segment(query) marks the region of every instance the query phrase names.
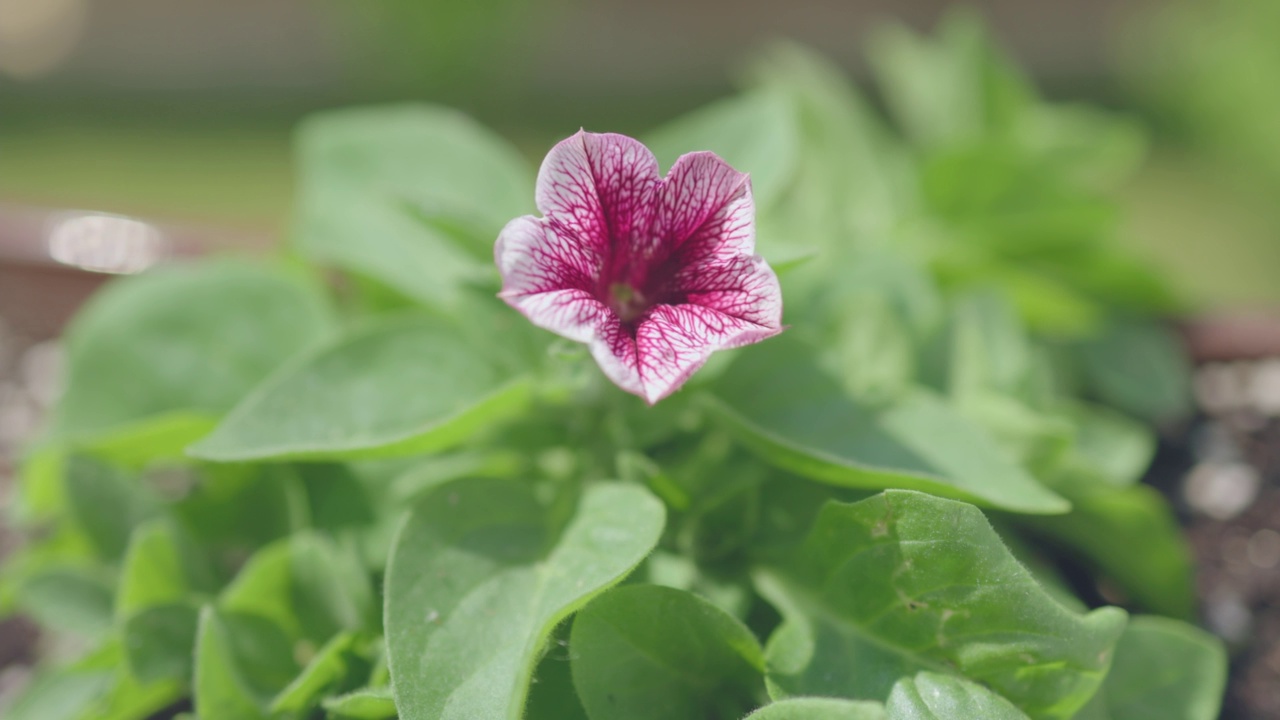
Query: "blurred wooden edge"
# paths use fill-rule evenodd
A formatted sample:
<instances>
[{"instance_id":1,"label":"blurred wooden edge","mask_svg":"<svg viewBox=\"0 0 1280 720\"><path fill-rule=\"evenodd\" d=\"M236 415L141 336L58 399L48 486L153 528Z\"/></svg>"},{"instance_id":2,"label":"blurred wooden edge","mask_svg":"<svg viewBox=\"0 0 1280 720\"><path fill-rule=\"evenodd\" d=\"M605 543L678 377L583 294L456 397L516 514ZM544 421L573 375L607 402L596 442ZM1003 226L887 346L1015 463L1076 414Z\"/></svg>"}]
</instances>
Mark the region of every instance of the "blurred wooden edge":
<instances>
[{"instance_id":1,"label":"blurred wooden edge","mask_svg":"<svg viewBox=\"0 0 1280 720\"><path fill-rule=\"evenodd\" d=\"M58 261L50 251L51 230L59 220L80 215L97 214L120 217L113 213L91 209L57 209L0 203L0 316L17 332L36 340L55 337L78 308L103 283L116 275ZM162 264L219 252L263 252L272 246L269 238L240 231L230 231L130 217L155 229L162 242L154 264Z\"/></svg>"}]
</instances>

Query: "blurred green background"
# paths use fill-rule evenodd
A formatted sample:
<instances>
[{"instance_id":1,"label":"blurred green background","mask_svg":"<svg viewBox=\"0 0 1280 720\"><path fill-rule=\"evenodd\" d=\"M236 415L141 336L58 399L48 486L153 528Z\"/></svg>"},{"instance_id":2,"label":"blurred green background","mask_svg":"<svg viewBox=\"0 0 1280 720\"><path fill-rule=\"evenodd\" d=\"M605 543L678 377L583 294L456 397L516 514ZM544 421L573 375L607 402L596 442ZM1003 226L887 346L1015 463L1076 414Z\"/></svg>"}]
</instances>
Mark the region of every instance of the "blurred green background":
<instances>
[{"instance_id":1,"label":"blurred green background","mask_svg":"<svg viewBox=\"0 0 1280 720\"><path fill-rule=\"evenodd\" d=\"M278 237L287 230L291 192L290 132L297 120L314 109L415 98L457 105L513 139L536 159L552 141L581 128L637 133L730 91L741 68L770 41L789 37L828 55L862 79L867 34L885 20L928 30L951 4L934 0L797 0L785 3L762 0L472 0L187 0L0 0L0 205L78 207L193 223L259 237ZM1105 0L1047 3L990 0L968 3L986 18L1002 43L1032 73L1050 98L1089 101L1133 115L1150 131L1151 144L1144 168L1123 190L1128 219L1124 239L1162 270L1200 307L1236 309L1280 305L1280 1L1228 0L1214 3Z\"/></svg>"}]
</instances>

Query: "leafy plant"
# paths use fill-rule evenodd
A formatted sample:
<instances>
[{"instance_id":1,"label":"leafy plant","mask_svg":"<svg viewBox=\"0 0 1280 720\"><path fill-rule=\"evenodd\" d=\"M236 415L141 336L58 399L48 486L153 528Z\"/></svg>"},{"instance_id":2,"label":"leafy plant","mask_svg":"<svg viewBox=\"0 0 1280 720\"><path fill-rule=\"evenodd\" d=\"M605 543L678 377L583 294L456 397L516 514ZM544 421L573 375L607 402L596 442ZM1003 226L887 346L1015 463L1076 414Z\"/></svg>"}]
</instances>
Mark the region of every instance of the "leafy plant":
<instances>
[{"instance_id":1,"label":"leafy plant","mask_svg":"<svg viewBox=\"0 0 1280 720\"><path fill-rule=\"evenodd\" d=\"M838 72L800 49L782 48L763 59L749 89L655 131L648 140L664 165L685 152L710 149L755 179L759 249L779 271L789 327L781 337L717 356L679 392L652 406L611 386L585 352L537 329L499 301L490 245L506 221L533 208L533 169L503 141L452 111L422 106L337 112L307 122L298 137L302 179L290 261L221 260L167 268L111 283L67 330L68 386L46 438L26 457L14 514L28 541L4 566L2 602L34 616L60 641L8 718L147 718L158 712L208 719L712 718L807 719L1214 717L1226 662L1219 643L1193 627L1188 556L1165 501L1139 482L1155 447L1148 421L1182 411L1184 365L1151 313L1169 306L1161 284L1114 251L1110 182L1134 161L1134 130L1094 111L1045 105L966 17L947 23L936 40L886 33L874 58L895 123L877 116ZM1059 557L1092 569L1125 593L1127 607L1086 608L1056 572Z\"/></svg>"}]
</instances>

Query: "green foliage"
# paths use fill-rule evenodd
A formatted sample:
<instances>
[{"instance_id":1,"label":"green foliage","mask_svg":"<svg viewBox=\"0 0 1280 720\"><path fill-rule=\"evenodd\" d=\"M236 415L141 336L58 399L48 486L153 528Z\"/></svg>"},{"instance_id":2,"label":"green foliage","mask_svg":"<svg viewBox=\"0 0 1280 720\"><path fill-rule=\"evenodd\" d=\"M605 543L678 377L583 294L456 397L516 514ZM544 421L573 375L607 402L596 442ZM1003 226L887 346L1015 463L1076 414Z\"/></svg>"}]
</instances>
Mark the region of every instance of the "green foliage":
<instances>
[{"instance_id":1,"label":"green foliage","mask_svg":"<svg viewBox=\"0 0 1280 720\"><path fill-rule=\"evenodd\" d=\"M758 642L747 627L706 600L688 592L660 586L632 585L607 592L575 617L570 644L574 684L590 719L596 720L658 717L693 720L710 716L734 717L753 707L757 688L763 690L764 654Z\"/></svg>"},{"instance_id":2,"label":"green foliage","mask_svg":"<svg viewBox=\"0 0 1280 720\"><path fill-rule=\"evenodd\" d=\"M715 358L684 391L651 408L607 385L583 352L554 342L498 300L490 246L506 221L533 210L533 166L502 140L452 110L420 106L329 112L299 131L300 182L291 266L223 260L160 269L113 283L87 306L68 331L68 387L48 434L22 467L13 516L26 541L0 572L0 608L30 613L67 652L47 660L8 716L23 720L138 720L188 707L201 720L432 720L438 718L863 720L1005 718L1210 718L1219 706L1226 661L1218 641L1180 621L1085 606L1058 577L1053 558L1068 557L1125 593L1127 608L1191 619L1190 560L1166 500L1140 481L1155 450L1154 423L1186 410L1186 365L1155 313L1175 306L1166 287L1109 243L1118 227L1112 192L1142 148L1131 124L1091 109L1045 104L970 17L955 16L931 39L892 29L879 36L871 58L890 115L882 118L837 69L797 47L779 47L758 62L748 89L647 135L664 166L686 151L712 149L753 176L761 251L781 272L790 326L782 337Z\"/></svg>"}]
</instances>

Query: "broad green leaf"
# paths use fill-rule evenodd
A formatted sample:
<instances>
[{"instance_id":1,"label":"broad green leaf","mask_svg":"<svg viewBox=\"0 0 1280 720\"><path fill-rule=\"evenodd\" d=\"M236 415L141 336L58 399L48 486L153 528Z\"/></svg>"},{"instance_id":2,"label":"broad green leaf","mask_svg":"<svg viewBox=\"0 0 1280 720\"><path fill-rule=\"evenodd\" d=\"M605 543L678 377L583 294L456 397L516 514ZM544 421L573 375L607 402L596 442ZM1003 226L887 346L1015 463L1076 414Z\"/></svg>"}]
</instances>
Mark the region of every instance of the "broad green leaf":
<instances>
[{"instance_id":1,"label":"broad green leaf","mask_svg":"<svg viewBox=\"0 0 1280 720\"><path fill-rule=\"evenodd\" d=\"M416 454L441 449L457 443L520 406L528 395L528 382L512 378L498 360L477 352L466 342L462 331L448 321L416 316L364 327L340 338L285 368L250 393L223 421L213 433L189 448L190 455L220 462L260 460L329 459Z\"/></svg>"},{"instance_id":2,"label":"broad green leaf","mask_svg":"<svg viewBox=\"0 0 1280 720\"><path fill-rule=\"evenodd\" d=\"M798 342L780 338L742 353L714 389L719 402L712 403L750 449L785 469L832 484L869 489L896 488L914 489L1016 512L1046 514L1066 512L1070 505L1011 462L981 428L964 419L938 398L922 391L909 394L887 407L866 407L852 401L836 381L816 367L810 350Z\"/></svg>"},{"instance_id":3,"label":"broad green leaf","mask_svg":"<svg viewBox=\"0 0 1280 720\"><path fill-rule=\"evenodd\" d=\"M663 169L668 169L681 154L698 151L713 151L741 172L750 173L755 201L759 207L767 207L787 188L798 158L799 130L795 108L785 95L770 88L762 88L708 105L661 127L644 138L646 145L655 153Z\"/></svg>"},{"instance_id":4,"label":"broad green leaf","mask_svg":"<svg viewBox=\"0 0 1280 720\"><path fill-rule=\"evenodd\" d=\"M322 707L333 720L393 720L398 716L390 687L363 689L323 700Z\"/></svg>"},{"instance_id":5,"label":"broad green leaf","mask_svg":"<svg viewBox=\"0 0 1280 720\"><path fill-rule=\"evenodd\" d=\"M1155 616L1140 616L1132 619L1118 643L1112 668L1101 690L1084 710L1076 716L1076 720L1214 720L1218 715L1227 678L1227 658L1222 642L1215 637L1191 625Z\"/></svg>"},{"instance_id":6,"label":"broad green leaf","mask_svg":"<svg viewBox=\"0 0 1280 720\"><path fill-rule=\"evenodd\" d=\"M270 713L292 717L299 716L319 704L322 696L342 693L359 686L368 676L371 666L365 646L366 642L358 635L344 632L336 635L323 646L294 680L274 698L270 706Z\"/></svg>"},{"instance_id":7,"label":"broad green leaf","mask_svg":"<svg viewBox=\"0 0 1280 720\"><path fill-rule=\"evenodd\" d=\"M191 677L199 614L199 609L194 603L173 603L153 605L131 613L119 626L127 665L132 676L143 683L165 680L188 682Z\"/></svg>"},{"instance_id":8,"label":"broad green leaf","mask_svg":"<svg viewBox=\"0 0 1280 720\"><path fill-rule=\"evenodd\" d=\"M141 483L139 478L120 469L79 454L70 458L65 467L66 492L72 517L104 559L118 561L124 554L134 527L159 511L158 499Z\"/></svg>"},{"instance_id":9,"label":"broad green leaf","mask_svg":"<svg viewBox=\"0 0 1280 720\"><path fill-rule=\"evenodd\" d=\"M1112 607L1081 615L1061 607L1011 555L981 513L972 506L911 491L891 490L854 504L830 503L824 508L804 546L785 568L761 569L756 580L760 590L781 612L785 620L767 644L771 696L830 695L869 700L885 700L895 682L924 670L955 675L992 688L1034 718L1069 718L1093 695L1110 665L1113 647L1125 624L1125 613Z\"/></svg>"},{"instance_id":10,"label":"broad green leaf","mask_svg":"<svg viewBox=\"0 0 1280 720\"><path fill-rule=\"evenodd\" d=\"M1149 421L1165 421L1179 418L1190 412L1190 370L1184 349L1170 330L1152 322L1116 320L1108 325L1101 336L1081 346L1080 351L1085 377L1091 388L1104 401L1124 411Z\"/></svg>"},{"instance_id":11,"label":"broad green leaf","mask_svg":"<svg viewBox=\"0 0 1280 720\"><path fill-rule=\"evenodd\" d=\"M888 720L884 707L880 702L862 701L854 701L822 697L800 697L781 700L764 706L747 716L747 720Z\"/></svg>"},{"instance_id":12,"label":"broad green leaf","mask_svg":"<svg viewBox=\"0 0 1280 720\"><path fill-rule=\"evenodd\" d=\"M298 671L289 642L282 631L267 619L253 615L222 612L207 605L200 614L195 654L194 697L196 715L203 720L221 720L235 718L243 720L268 720L267 705L271 698L289 683Z\"/></svg>"},{"instance_id":13,"label":"broad green leaf","mask_svg":"<svg viewBox=\"0 0 1280 720\"><path fill-rule=\"evenodd\" d=\"M1117 487L1070 473L1054 480L1053 486L1073 503L1072 512L1061 516L1038 518L1036 522L1023 524L1029 531L1083 555L1088 565L1103 573L1143 609L1182 618L1191 618L1194 614L1193 572L1190 550L1169 504L1159 492L1146 485Z\"/></svg>"},{"instance_id":14,"label":"broad green leaf","mask_svg":"<svg viewBox=\"0 0 1280 720\"><path fill-rule=\"evenodd\" d=\"M885 705L888 716L893 720L967 720L979 718L986 720L1026 720L1026 715L1008 701L984 687L953 676L929 672L922 672L913 677L900 679L895 685Z\"/></svg>"},{"instance_id":15,"label":"broad green leaf","mask_svg":"<svg viewBox=\"0 0 1280 720\"><path fill-rule=\"evenodd\" d=\"M109 576L88 569L65 567L53 567L35 573L18 587L16 602L19 608L30 615L46 628L77 635L89 639L97 639L110 630L112 623L112 589L108 581Z\"/></svg>"},{"instance_id":16,"label":"broad green leaf","mask_svg":"<svg viewBox=\"0 0 1280 720\"><path fill-rule=\"evenodd\" d=\"M314 116L301 125L297 140L301 178L295 242L309 258L368 275L415 299L440 306L456 303L461 284L495 276L490 259L493 240L506 222L533 210L533 172L512 146L455 110L425 105L404 106L336 111Z\"/></svg>"},{"instance_id":17,"label":"broad green leaf","mask_svg":"<svg viewBox=\"0 0 1280 720\"><path fill-rule=\"evenodd\" d=\"M764 657L757 639L741 622L695 594L656 585L629 585L606 592L586 606L574 619L570 645L574 684L590 719L597 720L662 718L696 720L712 716L736 717L749 708L763 681Z\"/></svg>"},{"instance_id":18,"label":"broad green leaf","mask_svg":"<svg viewBox=\"0 0 1280 720\"><path fill-rule=\"evenodd\" d=\"M53 435L62 439L89 440L105 434L117 444L130 432L158 432L149 422L158 416L184 412L220 416L280 363L326 334L332 323L329 310L316 288L292 275L269 266L227 261L168 267L117 281L93 298L67 330L67 389L54 414Z\"/></svg>"},{"instance_id":19,"label":"broad green leaf","mask_svg":"<svg viewBox=\"0 0 1280 720\"><path fill-rule=\"evenodd\" d=\"M469 480L445 485L426 497L409 517L396 542L387 571L385 623L397 706L404 720L487 718L517 720L523 711L530 675L554 626L597 594L621 579L650 552L662 531L665 513L660 502L639 486L602 483L588 487L566 528L557 537L547 512L534 501L529 485L506 481Z\"/></svg>"}]
</instances>

